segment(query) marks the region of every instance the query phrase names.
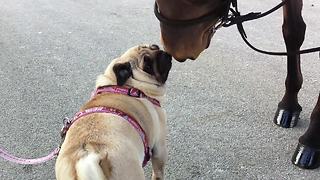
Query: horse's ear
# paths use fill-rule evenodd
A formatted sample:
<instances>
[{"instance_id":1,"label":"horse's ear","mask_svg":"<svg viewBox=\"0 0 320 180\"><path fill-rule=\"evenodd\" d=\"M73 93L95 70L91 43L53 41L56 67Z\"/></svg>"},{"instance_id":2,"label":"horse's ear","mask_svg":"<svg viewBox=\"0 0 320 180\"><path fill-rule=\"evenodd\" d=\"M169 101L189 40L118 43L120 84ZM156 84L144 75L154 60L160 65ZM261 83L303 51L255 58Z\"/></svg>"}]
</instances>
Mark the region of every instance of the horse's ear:
<instances>
[{"instance_id":1,"label":"horse's ear","mask_svg":"<svg viewBox=\"0 0 320 180\"><path fill-rule=\"evenodd\" d=\"M122 86L126 83L126 82L132 75L132 71L131 66L129 62L125 62L127 63L120 63L116 64L113 66L113 70L117 79L117 85Z\"/></svg>"}]
</instances>

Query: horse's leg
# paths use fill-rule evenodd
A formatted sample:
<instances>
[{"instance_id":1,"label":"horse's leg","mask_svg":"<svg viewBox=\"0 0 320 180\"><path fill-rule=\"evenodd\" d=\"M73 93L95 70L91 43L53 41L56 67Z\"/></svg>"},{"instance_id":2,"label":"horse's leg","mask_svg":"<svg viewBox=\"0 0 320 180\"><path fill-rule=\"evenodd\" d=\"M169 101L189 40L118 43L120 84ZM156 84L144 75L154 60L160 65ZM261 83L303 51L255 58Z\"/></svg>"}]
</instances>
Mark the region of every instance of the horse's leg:
<instances>
[{"instance_id":1,"label":"horse's leg","mask_svg":"<svg viewBox=\"0 0 320 180\"><path fill-rule=\"evenodd\" d=\"M292 158L292 162L296 165L302 168L311 169L312 169L316 168L320 166L320 93L318 99L318 100L316 105L311 115L310 119L310 123L308 129L299 139L299 143L297 148Z\"/></svg>"},{"instance_id":2,"label":"horse's leg","mask_svg":"<svg viewBox=\"0 0 320 180\"><path fill-rule=\"evenodd\" d=\"M298 103L297 96L302 84L302 76L300 66L300 55L288 55L287 60L287 67L288 71L285 84L286 86L286 91L284 96L278 106L278 109L274 120L276 124L286 128L295 126L297 122L301 109L301 107ZM300 137L298 146L292 158L292 162L296 165L302 168L311 169L316 168L320 166L320 95L311 116L311 119L308 130ZM302 0L287 0L286 4L283 9L284 20L283 27L283 34L286 46L288 52L293 52L299 50L304 40L304 37L306 26L301 15L302 5Z\"/></svg>"},{"instance_id":3,"label":"horse's leg","mask_svg":"<svg viewBox=\"0 0 320 180\"><path fill-rule=\"evenodd\" d=\"M297 97L298 93L301 88L303 80L301 72L300 63L300 55L287 55L287 75L285 83L286 89L284 96L278 105L278 108L275 115L274 122L278 125L285 128L294 127L298 121L299 115L302 109L298 102L298 98ZM283 36L285 41L287 52L294 52L299 50L304 40L306 26L301 15L302 5L302 0L286 0L286 3L283 8L283 17L284 17L282 29L283 31Z\"/></svg>"}]
</instances>

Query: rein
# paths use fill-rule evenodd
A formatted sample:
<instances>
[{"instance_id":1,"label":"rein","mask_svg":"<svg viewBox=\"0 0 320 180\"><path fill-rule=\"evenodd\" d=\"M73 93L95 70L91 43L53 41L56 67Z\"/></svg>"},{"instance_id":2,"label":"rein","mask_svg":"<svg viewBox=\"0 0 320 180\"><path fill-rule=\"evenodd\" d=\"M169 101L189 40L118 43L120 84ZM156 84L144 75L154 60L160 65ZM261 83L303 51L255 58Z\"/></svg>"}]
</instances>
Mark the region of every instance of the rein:
<instances>
[{"instance_id":1,"label":"rein","mask_svg":"<svg viewBox=\"0 0 320 180\"><path fill-rule=\"evenodd\" d=\"M311 48L292 52L274 52L262 50L255 47L247 40L247 36L242 23L249 21L255 20L266 16L272 13L280 8L285 5L287 0L284 0L280 3L274 7L267 11L263 13L259 12L251 12L242 16L238 9L237 0L227 0L228 9L226 13L219 19L217 23L212 26L212 29L215 31L222 27L228 27L233 25L237 25L237 28L244 42L252 49L260 53L271 55L283 56L292 55L311 53L320 51L320 47ZM162 23L171 26L181 27L186 26L190 26L194 25L214 19L218 16L216 12L211 12L205 15L198 18L187 20L173 20L163 16L159 8L157 3L155 1L154 9L154 13L158 20Z\"/></svg>"},{"instance_id":2,"label":"rein","mask_svg":"<svg viewBox=\"0 0 320 180\"><path fill-rule=\"evenodd\" d=\"M320 51L320 47L311 48L292 52L275 52L262 50L255 47L247 40L247 36L246 34L242 23L246 21L249 21L258 19L266 16L272 13L280 8L285 5L285 4L287 0L285 0L269 10L263 13L259 12L254 13L252 12L242 16L238 10L237 4L237 0L231 0L233 8L232 7L228 8L232 15L231 16L227 18L227 22L221 26L226 27L228 27L235 24L237 25L237 28L244 42L252 49L260 53L266 54L269 55L283 56L292 55L303 54L316 52Z\"/></svg>"}]
</instances>

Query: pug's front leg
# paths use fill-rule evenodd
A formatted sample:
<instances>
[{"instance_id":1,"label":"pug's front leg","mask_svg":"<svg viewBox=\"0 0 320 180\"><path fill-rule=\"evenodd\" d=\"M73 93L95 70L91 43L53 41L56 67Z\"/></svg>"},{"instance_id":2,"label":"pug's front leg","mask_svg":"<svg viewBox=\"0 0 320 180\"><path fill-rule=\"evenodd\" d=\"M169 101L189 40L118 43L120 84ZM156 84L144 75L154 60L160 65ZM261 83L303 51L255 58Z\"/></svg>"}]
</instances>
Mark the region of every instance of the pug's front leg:
<instances>
[{"instance_id":1,"label":"pug's front leg","mask_svg":"<svg viewBox=\"0 0 320 180\"><path fill-rule=\"evenodd\" d=\"M162 180L164 179L164 175L165 165L167 161L168 156L168 152L166 144L165 139L163 141L154 147L152 151L152 155L151 159L153 172L152 173L152 180Z\"/></svg>"}]
</instances>

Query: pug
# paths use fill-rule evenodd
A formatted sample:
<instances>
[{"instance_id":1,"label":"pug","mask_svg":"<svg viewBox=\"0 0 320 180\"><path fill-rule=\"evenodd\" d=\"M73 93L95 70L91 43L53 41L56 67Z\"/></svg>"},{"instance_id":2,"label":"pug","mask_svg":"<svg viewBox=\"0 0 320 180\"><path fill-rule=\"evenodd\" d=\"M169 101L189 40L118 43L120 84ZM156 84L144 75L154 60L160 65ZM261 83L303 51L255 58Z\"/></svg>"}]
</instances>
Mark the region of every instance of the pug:
<instances>
[{"instance_id":1,"label":"pug","mask_svg":"<svg viewBox=\"0 0 320 180\"><path fill-rule=\"evenodd\" d=\"M96 90L90 100L82 106L73 119L68 121L63 129L64 139L55 166L56 179L61 180L99 180L107 179L130 180L136 180L145 179L143 167L150 158L152 163L152 179L164 179L164 168L167 158L166 136L167 132L166 125L166 114L160 103L163 102L166 89L165 83L172 65L172 57L168 54L160 49L157 45L140 45L130 49L118 58L114 59L108 66L103 74L99 76L96 81Z\"/></svg>"}]
</instances>

